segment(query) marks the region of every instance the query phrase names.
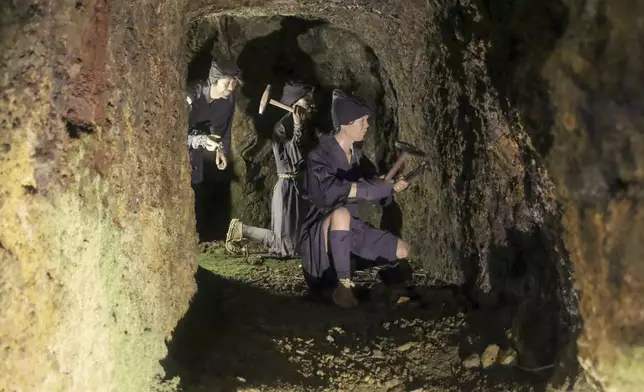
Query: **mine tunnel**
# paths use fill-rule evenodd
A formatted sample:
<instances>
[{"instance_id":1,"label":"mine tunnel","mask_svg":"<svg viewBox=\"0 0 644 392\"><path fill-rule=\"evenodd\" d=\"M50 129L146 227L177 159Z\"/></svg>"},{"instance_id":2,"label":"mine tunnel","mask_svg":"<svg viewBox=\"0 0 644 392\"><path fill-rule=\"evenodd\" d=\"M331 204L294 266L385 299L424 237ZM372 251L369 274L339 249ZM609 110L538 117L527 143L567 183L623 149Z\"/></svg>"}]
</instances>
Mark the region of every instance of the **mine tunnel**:
<instances>
[{"instance_id":1,"label":"mine tunnel","mask_svg":"<svg viewBox=\"0 0 644 392\"><path fill-rule=\"evenodd\" d=\"M423 82L429 92L441 100L423 109L418 119L408 118L416 107L400 100L398 92L411 82L396 75L400 72L383 53L384 60L359 34L325 19L288 16L243 17L222 14L197 21L189 34L188 79L206 79L213 58L233 57L244 81L236 96L238 108L233 136L234 152L230 167L222 172L211 161L206 181L195 189L197 230L202 244L202 265L197 274L198 291L187 314L177 327L167 362L170 375L178 374L187 385L201 385L199 378L205 375L243 387L234 377L279 387L274 378L287 377L307 389L331 384L340 388L362 387L389 390L413 390L432 385L431 376L440 378L434 385L470 387L506 383L506 388L539 388L552 374L560 348L574 340L578 328L577 301L570 285L568 254L556 250L561 233L555 206L538 193L548 189L547 178L538 172L539 148L547 148L547 137L535 141L533 146L522 146L504 132L512 132L507 119L487 136L475 106L486 92L460 93L455 102L456 116L445 130L434 117L450 102L440 87ZM316 111L310 127L322 135L331 129L330 94L335 87L360 96L376 109L363 147L382 175L395 162L395 140L410 140L424 150L455 154L442 157L431 151L429 158L431 170L422 184L401 195L395 203L382 210L362 206L362 216L376 226L413 239L416 279L405 287L388 287L373 276L357 275L367 289L360 318L375 312L366 323L307 300L298 261L258 260L259 266L246 267L256 254L234 257L222 249L229 221L235 216L251 226L269 227L272 185L276 180L271 143L273 126L285 112L271 109L260 115L258 109L265 86L271 84L274 96L280 97L280 86L291 79L315 86ZM458 366L481 357L487 369L490 355L505 364L487 381L474 377L456 381L420 370L423 362L437 361ZM433 358L424 335L377 331L384 325L399 321L403 330L416 325L421 332L446 333L446 318L458 326L449 338L453 357ZM418 362L389 354L381 374L372 371L378 364L370 346L381 339L411 339ZM440 37L451 42L473 15L454 7L440 26ZM513 53L495 53L486 68L499 92L511 94L502 84L511 67L498 63ZM455 84L445 87L455 90L467 72L464 58L450 52L445 67L429 71L454 73ZM456 254L446 254L431 240L452 235L465 242L479 236L484 244L461 243ZM551 24L557 28L539 44L548 50L567 19L563 9L551 15ZM316 346L332 328L350 328L352 336L343 338L329 348ZM418 208L443 220L441 228L409 213ZM437 200L426 199L424 192L450 189L456 195L436 194ZM272 365L250 371L246 368L256 361ZM229 327L237 334L223 339L209 336L225 333ZM538 93L543 87L538 79L527 82ZM512 109L500 106L497 115L507 117ZM338 357L341 363L325 363L329 355ZM243 328L219 326L221 319ZM296 356L283 363L291 346ZM462 211L453 211L449 203L454 201ZM271 283L269 273L283 277ZM491 148L501 150L489 155L482 151ZM277 347L265 341L279 338ZM399 341L392 350L411 342ZM425 157L406 165L412 168ZM365 369L346 368L352 363ZM297 339L315 342L302 345ZM401 302L410 300L409 310ZM481 221L474 214L488 216ZM223 358L237 356L234 362Z\"/></svg>"},{"instance_id":2,"label":"mine tunnel","mask_svg":"<svg viewBox=\"0 0 644 392\"><path fill-rule=\"evenodd\" d=\"M401 391L639 391L644 382L643 362L642 178L644 106L642 52L644 6L638 1L526 0L365 1L175 0L144 2L84 0L4 2L0 16L0 123L0 391ZM406 142L424 153L407 159L403 173L426 161L428 168L384 209L362 202L360 218L409 242L411 274L405 281L384 282L377 267L353 271L358 306L347 310L309 294L299 258L276 259L252 243L234 255L224 245L232 218L264 229L271 224L271 196L278 177L271 147L273 127L286 113L271 105L260 115L258 108L267 84L276 100L289 79L315 86L311 128L319 137L332 135L331 94L337 88L360 97L374 109L362 149L379 175L387 172L400 155L396 142ZM191 164L186 141L190 108L185 99L186 84L207 78L212 59L230 59L241 71L242 84L233 92L235 103L227 168L219 171L211 153L205 153L203 182L191 185Z\"/></svg>"}]
</instances>

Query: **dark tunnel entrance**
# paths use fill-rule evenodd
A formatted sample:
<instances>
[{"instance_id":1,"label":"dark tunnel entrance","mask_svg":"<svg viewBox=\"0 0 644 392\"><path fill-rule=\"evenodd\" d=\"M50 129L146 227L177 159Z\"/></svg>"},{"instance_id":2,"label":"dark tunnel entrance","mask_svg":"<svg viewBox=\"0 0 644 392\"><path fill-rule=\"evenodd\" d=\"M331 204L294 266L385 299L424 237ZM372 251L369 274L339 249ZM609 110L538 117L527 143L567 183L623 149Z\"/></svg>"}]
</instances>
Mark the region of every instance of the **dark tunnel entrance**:
<instances>
[{"instance_id":1,"label":"dark tunnel entrance","mask_svg":"<svg viewBox=\"0 0 644 392\"><path fill-rule=\"evenodd\" d=\"M194 50L189 63L188 81L206 79L212 58L225 58L235 61L242 72L243 85L235 93L237 108L233 130L232 154L229 158L229 167L222 171L218 170L214 162L214 154L206 154L203 183L194 186L197 229L201 243L224 239L230 218L239 217L255 225L266 226L270 221L269 200L275 177L275 168L270 143L274 125L286 114L283 110L269 106L262 116L258 113L259 101L266 86L271 84L272 98L279 100L285 81L297 81L315 86L315 101L316 111L311 129L320 136L331 130L330 97L333 89L338 88L360 95L378 110L371 122L371 131L364 147L382 173L393 154L393 142L397 127L395 94L373 51L354 35L346 31L337 29L322 20L310 20L287 16L252 18L239 18L223 16L211 20L195 32ZM395 232L400 231L400 210L393 204L385 212L381 225ZM243 206L249 201L253 208Z\"/></svg>"}]
</instances>

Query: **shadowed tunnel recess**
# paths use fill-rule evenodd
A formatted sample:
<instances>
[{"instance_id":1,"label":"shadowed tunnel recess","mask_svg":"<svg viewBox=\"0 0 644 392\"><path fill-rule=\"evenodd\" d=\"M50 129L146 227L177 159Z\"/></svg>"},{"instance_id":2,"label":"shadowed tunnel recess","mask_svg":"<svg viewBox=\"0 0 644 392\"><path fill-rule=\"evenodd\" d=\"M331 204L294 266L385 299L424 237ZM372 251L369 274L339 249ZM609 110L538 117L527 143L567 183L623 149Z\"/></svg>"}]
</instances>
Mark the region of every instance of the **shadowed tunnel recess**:
<instances>
[{"instance_id":1,"label":"shadowed tunnel recess","mask_svg":"<svg viewBox=\"0 0 644 392\"><path fill-rule=\"evenodd\" d=\"M417 117L416 102L402 102L395 79L404 70L384 65L393 61L380 48L368 46L358 35L322 20L280 16L254 17L216 16L195 21L188 32L189 78L206 77L212 56L234 58L242 72L244 84L236 94L238 108L233 129L231 168L219 173L212 163L207 166L206 181L195 191L197 226L201 242L210 250L218 247L207 242L224 239L229 219L238 216L245 223L267 227L270 221L270 195L276 176L270 143L272 127L285 112L270 106L262 117L257 112L260 96L269 83L277 100L284 82L291 79L316 86L317 113L313 121L314 131L322 135L330 130L330 93L336 87L363 97L376 109L363 150L383 174L395 159L394 140L417 142L427 151L431 169L399 201L381 212L367 206L360 209L364 219L411 242L416 275L413 292L399 292L367 278L371 292L389 294L372 296L353 316L304 299L299 264L291 264L282 287L266 287L273 275L284 273L278 268L244 266L252 278L228 271L230 256L209 251L201 257L212 265L197 272L199 291L187 315L177 327L166 364L169 375L180 375L188 385L269 385L276 387L284 383L314 386L340 385L328 368L339 370L345 362L334 362L336 348L314 346L298 352L290 338L326 340L325 328L348 323L354 333L363 334L364 346L344 340L349 350L380 350L375 342L396 339L374 328L402 317L401 312L442 337L416 336L423 367L437 366L435 354L424 349L433 345L443 349L447 366L435 372L408 368L404 360L364 365L388 369L382 377L370 378L369 372L348 373L362 377L358 384L395 378L408 387L434 386L485 387L494 380L508 384L527 378L526 390L543 390L544 380L559 382L578 372L570 346L578 331L576 300L571 284L569 258L564 248L558 205L548 196L553 187L542 168L551 145L552 114L540 70L567 23L567 10L556 0L537 5L517 0L505 8L477 1L478 8L459 4L448 7L429 25L428 53L444 55L426 72L415 71L401 79L416 87L425 86L432 102L422 109L422 121ZM488 345L517 350L519 367L535 370L534 374L509 366L463 373L464 362L471 354L481 357ZM413 297L413 306L405 310L392 305L402 297ZM364 316L382 311L374 325L365 324ZM538 20L526 25L520 23L527 14L540 15ZM303 351L315 357L309 361L292 359ZM467 52L487 48L478 57Z\"/></svg>"}]
</instances>

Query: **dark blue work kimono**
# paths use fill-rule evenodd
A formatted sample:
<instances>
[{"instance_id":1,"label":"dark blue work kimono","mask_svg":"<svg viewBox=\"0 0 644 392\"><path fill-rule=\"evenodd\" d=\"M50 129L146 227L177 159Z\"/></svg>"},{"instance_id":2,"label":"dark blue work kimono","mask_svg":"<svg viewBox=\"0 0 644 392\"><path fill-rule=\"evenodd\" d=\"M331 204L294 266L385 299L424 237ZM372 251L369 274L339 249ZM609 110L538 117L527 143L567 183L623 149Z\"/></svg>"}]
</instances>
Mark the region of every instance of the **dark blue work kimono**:
<instances>
[{"instance_id":1,"label":"dark blue work kimono","mask_svg":"<svg viewBox=\"0 0 644 392\"><path fill-rule=\"evenodd\" d=\"M216 99L211 101L210 96L210 85L207 81L200 83L195 83L188 87L188 95L192 101L189 114L189 134L209 135L213 135L219 138L222 143L222 152L227 154L230 148L231 136L231 131L235 109L235 100L232 94L226 98ZM189 149L192 168L192 183L197 184L203 182L203 150L200 148L195 149L191 148Z\"/></svg>"},{"instance_id":2,"label":"dark blue work kimono","mask_svg":"<svg viewBox=\"0 0 644 392\"><path fill-rule=\"evenodd\" d=\"M309 154L307 161L307 179L308 195L311 206L301 228L300 243L303 270L308 286L315 290L334 283L334 269L324 242L323 220L337 208L344 207L349 211L352 217L351 224L351 253L367 260L392 262L396 260L397 237L392 234L372 227L358 218L358 198L377 203L384 206L392 202L393 192L393 185L378 178L374 166L363 154L359 148L353 148L351 162L349 162L344 151L333 136L327 138ZM352 183L357 183L358 190L357 199L348 199Z\"/></svg>"}]
</instances>

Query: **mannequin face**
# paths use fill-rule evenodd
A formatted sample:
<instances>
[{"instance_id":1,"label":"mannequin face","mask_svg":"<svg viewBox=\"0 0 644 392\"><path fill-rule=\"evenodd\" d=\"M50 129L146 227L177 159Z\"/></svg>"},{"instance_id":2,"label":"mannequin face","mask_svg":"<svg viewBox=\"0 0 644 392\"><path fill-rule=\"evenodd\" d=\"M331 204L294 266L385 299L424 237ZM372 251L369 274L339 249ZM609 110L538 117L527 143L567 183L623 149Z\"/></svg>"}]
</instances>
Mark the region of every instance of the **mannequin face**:
<instances>
[{"instance_id":1,"label":"mannequin face","mask_svg":"<svg viewBox=\"0 0 644 392\"><path fill-rule=\"evenodd\" d=\"M342 133L352 142L359 142L363 141L366 135L369 125L368 121L369 115L364 116L359 118L347 125L342 125L340 131Z\"/></svg>"},{"instance_id":2,"label":"mannequin face","mask_svg":"<svg viewBox=\"0 0 644 392\"><path fill-rule=\"evenodd\" d=\"M225 77L217 80L215 84L211 86L210 94L212 99L222 98L226 98L230 96L236 87L237 81L233 78L229 77Z\"/></svg>"},{"instance_id":3,"label":"mannequin face","mask_svg":"<svg viewBox=\"0 0 644 392\"><path fill-rule=\"evenodd\" d=\"M304 118L306 119L310 118L312 113L315 108L312 97L310 94L306 96L299 99L293 106L298 106L303 108L306 112L306 114Z\"/></svg>"}]
</instances>

